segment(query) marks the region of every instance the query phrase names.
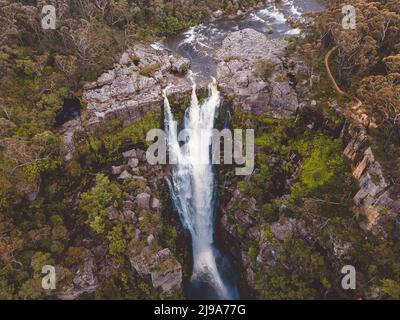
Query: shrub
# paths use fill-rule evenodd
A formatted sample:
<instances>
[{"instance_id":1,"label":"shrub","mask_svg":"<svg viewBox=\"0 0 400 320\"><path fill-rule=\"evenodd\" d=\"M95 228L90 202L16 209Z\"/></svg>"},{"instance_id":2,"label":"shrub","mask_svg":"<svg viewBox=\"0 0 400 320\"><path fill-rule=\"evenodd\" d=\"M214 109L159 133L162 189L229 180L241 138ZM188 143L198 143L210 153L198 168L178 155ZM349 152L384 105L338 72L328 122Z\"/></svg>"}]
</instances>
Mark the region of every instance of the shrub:
<instances>
[{"instance_id":1,"label":"shrub","mask_svg":"<svg viewBox=\"0 0 400 320\"><path fill-rule=\"evenodd\" d=\"M155 74L160 68L160 63L156 62L153 62L140 68L139 73L141 75L147 77L153 77Z\"/></svg>"},{"instance_id":2,"label":"shrub","mask_svg":"<svg viewBox=\"0 0 400 320\"><path fill-rule=\"evenodd\" d=\"M266 59L261 59L255 64L254 75L258 77L265 81L266 81L270 78L272 74L274 69L274 65L273 64L270 60Z\"/></svg>"}]
</instances>

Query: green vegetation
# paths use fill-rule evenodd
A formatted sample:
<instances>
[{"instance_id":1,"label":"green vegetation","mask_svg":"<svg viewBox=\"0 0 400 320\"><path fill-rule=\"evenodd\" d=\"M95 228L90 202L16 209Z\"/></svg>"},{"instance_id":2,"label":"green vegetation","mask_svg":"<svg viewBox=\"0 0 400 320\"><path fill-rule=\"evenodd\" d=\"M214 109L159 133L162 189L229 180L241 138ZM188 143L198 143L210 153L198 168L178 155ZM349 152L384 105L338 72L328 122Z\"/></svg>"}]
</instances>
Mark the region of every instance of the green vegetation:
<instances>
[{"instance_id":1,"label":"green vegetation","mask_svg":"<svg viewBox=\"0 0 400 320\"><path fill-rule=\"evenodd\" d=\"M268 80L272 75L274 69L274 65L267 59L261 59L256 63L254 68L255 68L254 72L255 76L259 77L260 78L265 81L269 81Z\"/></svg>"},{"instance_id":2,"label":"green vegetation","mask_svg":"<svg viewBox=\"0 0 400 320\"><path fill-rule=\"evenodd\" d=\"M17 194L13 195L14 190L24 190L30 186L25 179L22 185L2 184L1 191L5 196L1 203L6 209L0 216L0 226L2 233L0 240L0 297L4 299L18 298L23 299L43 298L46 293L41 287L41 266L48 264L62 266L65 276L57 286L61 288L65 284L70 284L77 269L81 268L90 253L82 245L83 238L91 238L106 244L107 252L121 267L125 274L123 278L119 272L106 279L99 279L100 285L93 297L97 298L106 297L114 299L143 299L158 298L160 294L159 290L154 289L147 279L141 279L132 268L126 256L129 244L135 236L134 227L131 216L110 220L109 216L111 208L123 212L123 199L128 194L134 195L146 191L142 181L132 180L122 183L111 180L105 175L114 161L122 161L122 152L135 146L146 146L145 135L149 129L159 127L161 119L159 111L145 114L144 119L124 128L119 121L111 121L101 134L87 133L77 136L74 158L66 165L59 154L60 142L56 135L48 131L35 135L32 140L36 143L27 145L16 139L6 140L7 149L2 151L2 162L31 150L37 158L45 158L36 161L25 158L27 163L15 170L24 170L24 177L31 176L32 185L40 181L40 190L35 199L29 202ZM135 213L144 218L140 224L140 230L150 230L161 238L154 246L154 250L158 250L166 246L178 253L181 261L185 258L176 243L182 232L165 223L160 213L141 210ZM169 202L164 198L165 207Z\"/></svg>"},{"instance_id":3,"label":"green vegetation","mask_svg":"<svg viewBox=\"0 0 400 320\"><path fill-rule=\"evenodd\" d=\"M160 64L158 63L152 63L150 64L149 64L140 68L139 73L140 75L148 77L153 77L155 74L160 68Z\"/></svg>"},{"instance_id":4,"label":"green vegetation","mask_svg":"<svg viewBox=\"0 0 400 320\"><path fill-rule=\"evenodd\" d=\"M96 185L88 192L82 194L80 204L81 210L88 215L88 225L98 234L104 234L107 230L106 224L108 221L109 207L118 207L118 205L122 200L122 196L121 191L117 184L111 183L107 177L101 174L96 176Z\"/></svg>"},{"instance_id":5,"label":"green vegetation","mask_svg":"<svg viewBox=\"0 0 400 320\"><path fill-rule=\"evenodd\" d=\"M337 277L341 269L323 252L330 252L332 235L344 242L352 243L351 260L356 266L359 278L357 294L369 295L367 282L369 277L362 278L361 274L368 274L367 267L383 271L382 252L378 247L379 240L374 238L372 246L364 246L365 234L358 224L363 220L352 212L353 203L352 199L357 189L351 175L351 166L342 154L343 146L340 140L334 135L343 122L333 118L327 118L317 111L299 113L292 118L283 120L245 114L234 113L233 126L240 126L244 123L248 126L255 128L256 164L254 172L251 177L241 178L226 173L237 186L242 194L228 210L228 217L232 217L238 212L244 212L255 221L258 230L263 233L260 240L248 236L249 230L234 218L229 220L236 222L240 246L246 248L248 256L255 261L260 252L260 248L267 243L274 248L277 262L274 266L263 267L256 263L255 278L255 286L258 298L274 299L354 298L354 293L344 292ZM297 234L282 241L276 239L271 229L271 223L277 222L282 216L304 221L304 228L313 235L313 242L307 241ZM259 210L255 211L241 198L255 198ZM395 257L392 250L396 250L391 244L387 244L384 250L388 250L388 256ZM387 291L395 295L396 287L387 282ZM313 129L307 127L311 117L316 122ZM323 119L328 122L322 127L317 123Z\"/></svg>"}]
</instances>

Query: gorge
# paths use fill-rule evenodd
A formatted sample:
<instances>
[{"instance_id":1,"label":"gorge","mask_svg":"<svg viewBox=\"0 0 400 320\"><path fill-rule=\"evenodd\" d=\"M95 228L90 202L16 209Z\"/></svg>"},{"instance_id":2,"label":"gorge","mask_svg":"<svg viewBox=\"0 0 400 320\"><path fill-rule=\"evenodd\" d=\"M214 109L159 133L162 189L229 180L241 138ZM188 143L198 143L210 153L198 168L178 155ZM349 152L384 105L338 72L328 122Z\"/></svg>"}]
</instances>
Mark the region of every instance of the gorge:
<instances>
[{"instance_id":1,"label":"gorge","mask_svg":"<svg viewBox=\"0 0 400 320\"><path fill-rule=\"evenodd\" d=\"M56 30L42 30L40 21L43 1L4 1L0 1L0 299L119 299L128 300L165 299L400 299L400 216L399 45L400 11L396 0L375 1L355 0L357 29L342 29L342 7L347 1L299 0L188 0L52 1L57 11ZM242 139L242 162L225 162L226 149L222 147L224 162L210 165L210 134L213 130L233 133L250 130L255 139ZM150 162L145 151L163 140L169 145L169 162ZM341 284L343 266L355 266L357 282L355 290L344 290ZM41 285L43 265L54 267L57 281L56 290L44 290ZM163 132L162 138L146 139L150 131ZM248 175L237 174L236 169L251 168ZM246 160L250 144L254 150L251 162ZM190 133L182 142L177 133Z\"/></svg>"},{"instance_id":2,"label":"gorge","mask_svg":"<svg viewBox=\"0 0 400 320\"><path fill-rule=\"evenodd\" d=\"M283 71L284 48L287 44L286 40L279 39L282 35L292 33L286 19L295 9L298 14L306 8L319 9L318 2L310 7L298 7L289 1L279 6L271 5L266 8L251 12L240 18L223 20L193 28L179 36L167 39L161 44L153 44L152 48L137 46L131 51L122 56L119 67L102 75L95 83L87 85L84 96L88 103L89 117L87 121L89 127L100 129L102 122L120 118L126 126L139 120L137 110L143 109L147 111L159 108L160 97L164 97L164 125L168 138L168 144L177 160L169 185L172 199L183 225L191 233L193 257L193 274L187 291L189 297L208 298L235 299L239 296L234 284L235 278L227 260L215 247L214 226L216 219L216 200L217 184L215 170L211 165L195 165L194 161L208 154L200 154L202 150L209 150L211 135L199 136L200 130L212 130L219 105L231 97L235 103L254 113L266 113L279 118L290 116L298 106L297 94L293 86L288 82L271 79L267 82L254 76L253 66L261 59L267 59L273 63L275 70ZM175 102L181 100L183 96L191 94L190 106L184 114L184 128L199 132L189 139L185 153L180 152L177 136L177 127L166 94L173 96ZM139 73L142 62L149 66L156 63L162 68L155 73L154 79L145 77ZM209 96L200 106L196 94L196 86L194 80L203 91L209 85ZM215 82L208 85L210 76L216 76L223 93L221 98ZM266 37L268 24L276 29L271 40ZM140 62L139 68L129 62L130 55L136 57ZM181 79L190 66L191 70L187 79ZM179 53L188 59L180 58ZM270 101L269 105L265 104L265 100Z\"/></svg>"}]
</instances>

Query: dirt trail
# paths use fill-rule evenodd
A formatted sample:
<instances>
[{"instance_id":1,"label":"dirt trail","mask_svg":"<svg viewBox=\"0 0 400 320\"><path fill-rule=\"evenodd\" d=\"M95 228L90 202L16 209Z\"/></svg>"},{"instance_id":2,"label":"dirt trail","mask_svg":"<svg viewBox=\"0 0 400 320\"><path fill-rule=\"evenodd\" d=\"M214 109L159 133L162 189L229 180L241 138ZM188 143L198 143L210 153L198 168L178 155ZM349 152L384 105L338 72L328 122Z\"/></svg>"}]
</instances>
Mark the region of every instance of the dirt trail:
<instances>
[{"instance_id":1,"label":"dirt trail","mask_svg":"<svg viewBox=\"0 0 400 320\"><path fill-rule=\"evenodd\" d=\"M370 120L368 116L362 108L363 104L361 100L354 96L356 103L351 107L351 111L348 111L349 115L354 119L362 124L367 127L375 128L378 126L374 122ZM338 93L343 96L349 97L349 95L342 90L341 90L333 76L329 66L329 60L333 52L337 50L339 46L336 45L329 50L326 54L324 60L326 70L329 78L333 85L333 86Z\"/></svg>"}]
</instances>

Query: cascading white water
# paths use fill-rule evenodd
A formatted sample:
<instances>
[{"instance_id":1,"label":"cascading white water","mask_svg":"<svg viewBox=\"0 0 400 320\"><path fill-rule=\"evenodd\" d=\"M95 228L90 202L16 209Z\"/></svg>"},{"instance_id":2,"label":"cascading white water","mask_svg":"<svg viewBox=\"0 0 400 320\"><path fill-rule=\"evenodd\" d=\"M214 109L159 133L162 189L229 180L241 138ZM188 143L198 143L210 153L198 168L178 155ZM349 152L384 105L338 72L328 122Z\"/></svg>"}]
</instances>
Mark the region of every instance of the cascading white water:
<instances>
[{"instance_id":1,"label":"cascading white water","mask_svg":"<svg viewBox=\"0 0 400 320\"><path fill-rule=\"evenodd\" d=\"M184 227L188 229L192 237L193 259L193 269L192 282L200 279L212 287L216 297L222 299L238 299L236 288L232 288L224 282L217 267L216 256L218 252L214 245L215 185L215 176L211 162L211 154L210 149L212 138L212 130L214 126L215 115L220 103L220 95L214 78L209 87L209 96L200 107L196 92L196 85L192 77L191 78L193 84L191 104L185 113L184 125L188 138L184 146L180 147L177 134L177 125L174 119L167 96L168 87L164 90L165 126L169 154L174 160L176 164L173 169L171 180L169 184L173 201Z\"/></svg>"}]
</instances>

